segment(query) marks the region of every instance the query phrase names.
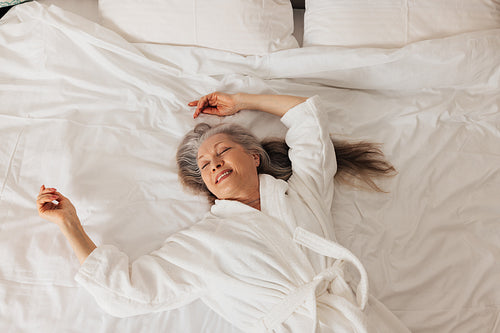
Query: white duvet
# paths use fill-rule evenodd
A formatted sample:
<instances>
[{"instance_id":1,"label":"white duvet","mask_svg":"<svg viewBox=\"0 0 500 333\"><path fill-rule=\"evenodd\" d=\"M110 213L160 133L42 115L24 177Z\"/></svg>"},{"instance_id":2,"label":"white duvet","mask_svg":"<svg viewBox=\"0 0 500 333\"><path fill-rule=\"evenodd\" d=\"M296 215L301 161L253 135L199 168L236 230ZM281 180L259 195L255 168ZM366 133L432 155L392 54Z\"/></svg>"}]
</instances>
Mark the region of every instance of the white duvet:
<instances>
[{"instance_id":1,"label":"white duvet","mask_svg":"<svg viewBox=\"0 0 500 333\"><path fill-rule=\"evenodd\" d=\"M130 44L114 33L94 23L54 7L47 8L35 2L14 7L0 22L0 332L239 332L200 302L172 311L119 319L105 314L86 291L79 287L73 278L80 265L57 227L38 218L34 200L41 184L56 187L72 200L88 233L96 243L117 245L133 259L160 247L167 236L198 221L209 208L204 199L184 192L177 180L174 152L182 136L200 120L194 120L187 102L212 91L295 94L305 96L320 95L329 109L329 128L337 137L369 140L383 143L384 151L400 173L381 184L388 194L368 192L337 185L332 212L338 241L358 256L368 271L371 292L414 332L500 332L500 73L500 30L489 30L416 43L400 49L345 49L332 47L296 49L250 58L211 49L145 44ZM284 136L285 129L275 117L244 111L224 121L247 124L260 136ZM202 115L201 121L216 123L224 120Z\"/></svg>"}]
</instances>

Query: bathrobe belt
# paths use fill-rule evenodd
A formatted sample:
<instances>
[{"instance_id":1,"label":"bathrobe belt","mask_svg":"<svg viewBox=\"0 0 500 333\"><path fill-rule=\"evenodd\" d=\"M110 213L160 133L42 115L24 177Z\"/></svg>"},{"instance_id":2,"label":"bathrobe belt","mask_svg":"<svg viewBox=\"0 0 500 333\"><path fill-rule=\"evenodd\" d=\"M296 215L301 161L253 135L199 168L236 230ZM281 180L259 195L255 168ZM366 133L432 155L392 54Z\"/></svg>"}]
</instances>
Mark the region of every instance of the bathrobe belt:
<instances>
[{"instance_id":1,"label":"bathrobe belt","mask_svg":"<svg viewBox=\"0 0 500 333\"><path fill-rule=\"evenodd\" d=\"M261 322L267 331L271 331L281 324L286 321L288 317L304 304L309 308L313 318L313 323L312 332L316 331L317 320L316 299L329 290L332 282L336 279L342 279L343 283L339 284L349 288L343 279L344 275L343 268L345 262L349 263L355 266L359 272L360 276L360 281L357 286L356 297L357 305L343 297L334 294L329 296L327 301L329 305L335 308L347 318L351 323L356 332L365 332L366 330L363 311L368 301L368 281L367 274L363 266L357 257L345 248L334 242L328 240L299 227L294 231L294 241L299 244L304 246L321 255L337 259L332 265L318 274L310 281L298 287L289 294L266 315Z\"/></svg>"}]
</instances>

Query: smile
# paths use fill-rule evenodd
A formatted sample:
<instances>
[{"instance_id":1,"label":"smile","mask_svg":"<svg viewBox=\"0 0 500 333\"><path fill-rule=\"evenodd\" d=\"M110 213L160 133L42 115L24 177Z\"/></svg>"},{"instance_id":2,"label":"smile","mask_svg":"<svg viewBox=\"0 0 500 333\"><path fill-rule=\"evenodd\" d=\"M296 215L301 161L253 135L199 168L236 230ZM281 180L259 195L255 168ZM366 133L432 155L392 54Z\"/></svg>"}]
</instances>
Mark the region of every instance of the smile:
<instances>
[{"instance_id":1,"label":"smile","mask_svg":"<svg viewBox=\"0 0 500 333\"><path fill-rule=\"evenodd\" d=\"M215 184L217 184L221 181L228 177L232 172L232 170L224 170L224 171L220 173L217 177Z\"/></svg>"}]
</instances>

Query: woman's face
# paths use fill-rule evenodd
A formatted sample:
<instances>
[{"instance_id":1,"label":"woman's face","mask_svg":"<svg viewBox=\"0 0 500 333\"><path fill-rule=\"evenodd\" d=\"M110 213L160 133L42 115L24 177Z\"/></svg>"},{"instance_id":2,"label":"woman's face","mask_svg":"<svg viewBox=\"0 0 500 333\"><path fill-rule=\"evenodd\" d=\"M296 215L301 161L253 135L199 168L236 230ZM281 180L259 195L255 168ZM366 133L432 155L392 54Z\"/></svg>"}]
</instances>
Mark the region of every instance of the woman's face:
<instances>
[{"instance_id":1,"label":"woman's face","mask_svg":"<svg viewBox=\"0 0 500 333\"><path fill-rule=\"evenodd\" d=\"M259 190L259 185L257 169L260 162L259 155L249 153L240 145L231 140L230 136L223 134L215 134L204 141L198 151L198 166L201 172L202 178L208 189L219 199L244 200L251 194Z\"/></svg>"}]
</instances>

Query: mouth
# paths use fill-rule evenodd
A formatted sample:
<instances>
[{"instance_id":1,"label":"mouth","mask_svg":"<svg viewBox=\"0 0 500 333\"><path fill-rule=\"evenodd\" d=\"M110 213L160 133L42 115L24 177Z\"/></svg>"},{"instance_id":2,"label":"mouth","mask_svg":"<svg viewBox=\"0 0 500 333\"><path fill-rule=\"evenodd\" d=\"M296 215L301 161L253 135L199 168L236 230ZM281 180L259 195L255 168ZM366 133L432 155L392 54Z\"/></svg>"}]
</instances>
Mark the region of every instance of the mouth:
<instances>
[{"instance_id":1,"label":"mouth","mask_svg":"<svg viewBox=\"0 0 500 333\"><path fill-rule=\"evenodd\" d=\"M216 179L215 184L217 184L228 177L233 171L228 169L229 170L225 170L218 174Z\"/></svg>"}]
</instances>

